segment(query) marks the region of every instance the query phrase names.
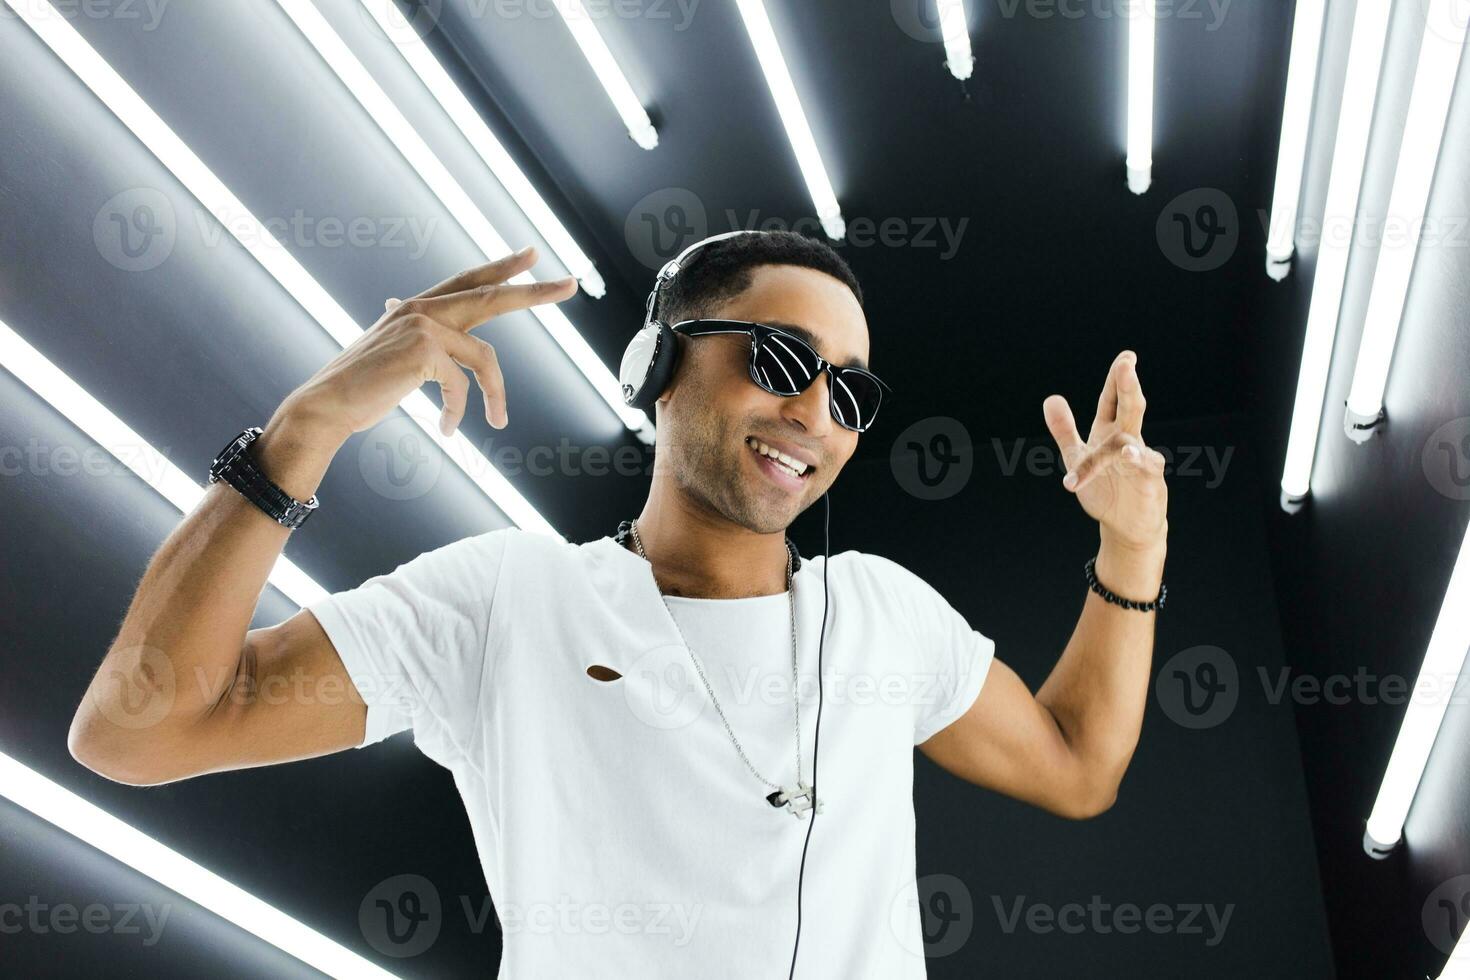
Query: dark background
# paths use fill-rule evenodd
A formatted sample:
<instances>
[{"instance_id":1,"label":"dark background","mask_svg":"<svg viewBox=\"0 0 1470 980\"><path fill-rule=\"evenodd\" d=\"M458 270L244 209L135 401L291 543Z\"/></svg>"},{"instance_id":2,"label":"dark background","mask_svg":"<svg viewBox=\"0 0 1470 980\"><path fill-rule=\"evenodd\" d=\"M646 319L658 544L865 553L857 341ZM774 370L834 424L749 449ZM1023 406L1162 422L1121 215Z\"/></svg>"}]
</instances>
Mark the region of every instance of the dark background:
<instances>
[{"instance_id":1,"label":"dark background","mask_svg":"<svg viewBox=\"0 0 1470 980\"><path fill-rule=\"evenodd\" d=\"M1428 899L1470 864L1465 707L1452 706L1397 854L1381 863L1362 854L1361 835L1403 706L1274 702L1260 676L1415 675L1470 513L1456 483L1425 468L1437 429L1470 416L1465 248L1427 250L1419 264L1389 383L1390 428L1365 448L1346 442L1339 423L1369 275L1355 252L1308 509L1288 518L1275 503L1311 281L1313 249L1280 285L1262 271L1293 5L1237 0L1218 19L1206 3L1159 21L1154 188L1140 198L1126 191L1122 161L1127 22L1086 5L1083 17L971 0L976 78L956 83L918 5L767 2L851 229L898 218L901 240L841 245L867 290L874 366L900 393L833 491L833 547L888 555L938 586L1034 689L1060 654L1082 604L1081 569L1097 534L1049 468L1040 401L1060 390L1085 424L1110 359L1132 347L1150 405L1145 437L1172 456L1168 611L1158 619L1157 686L1118 805L1096 821L1069 823L974 788L919 760L919 875L971 909L969 939L929 964L931 976L1425 977L1445 962L1420 917ZM178 515L133 475L65 473L61 450L90 446L74 425L0 371L0 447L40 446L40 461L3 471L0 749L402 976L492 974L500 937L466 918L486 892L452 780L401 737L362 752L140 790L112 784L78 767L65 751L66 726L147 561ZM331 356L336 345L171 176L24 26L6 12L0 27L0 317L190 474ZM755 220L814 230L803 186L734 6L647 4L598 24L661 128L656 151L634 147L547 5L510 8L444 0L429 40L609 281L605 299L575 298L563 308L609 365L616 364L657 263L692 239ZM292 252L361 324L376 319L384 296L408 294L481 259L475 247L272 3L169 4L162 17L77 16L72 23L258 216L434 221L424 252L292 242ZM295 976L308 968L0 799L0 904L144 903L169 914L162 936L0 931L4 975ZM389 500L371 463L382 430L350 441L322 485L323 508L288 553L327 589L344 589L430 548L506 522L463 475L446 465L420 497ZM483 327L505 365L513 425L497 434L470 408L465 431L478 445L612 447L635 444L529 315ZM535 237L392 50L347 0L318 4L513 245ZM1005 931L998 908L1092 902L1211 906L1232 912L1220 943L1205 934ZM511 479L570 541L597 538L638 509L646 480L561 471ZM375 950L357 912L375 886L401 873L424 876L445 903L440 936L427 952L400 961ZM168 199L178 237L166 261L146 273L118 269L93 227L115 196L142 190ZM1387 200L1419 27L1409 0L1396 12L1363 206ZM1352 2L1331 8L1302 212L1321 216ZM1236 667L1235 707L1204 729L1182 725L1168 663L1203 648ZM1222 195L1237 212L1214 269L1184 269L1170 220ZM1456 99L1432 209L1451 218L1470 209L1470 99ZM956 453L950 495L930 500L914 475L943 434ZM962 231L954 254L917 236L942 221ZM282 620L295 606L267 589L256 624ZM805 552L820 550L818 513L794 529ZM561 273L547 249L537 274Z\"/></svg>"}]
</instances>

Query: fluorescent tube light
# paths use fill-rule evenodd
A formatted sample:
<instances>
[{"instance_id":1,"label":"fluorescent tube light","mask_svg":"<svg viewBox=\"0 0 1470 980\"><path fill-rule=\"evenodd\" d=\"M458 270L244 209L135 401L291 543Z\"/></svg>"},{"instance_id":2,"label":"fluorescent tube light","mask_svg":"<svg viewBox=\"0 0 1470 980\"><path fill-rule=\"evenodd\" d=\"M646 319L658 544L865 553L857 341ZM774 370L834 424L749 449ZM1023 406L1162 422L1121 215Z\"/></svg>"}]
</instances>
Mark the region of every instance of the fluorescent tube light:
<instances>
[{"instance_id":1,"label":"fluorescent tube light","mask_svg":"<svg viewBox=\"0 0 1470 980\"><path fill-rule=\"evenodd\" d=\"M1449 704L1454 698L1470 644L1470 528L1466 532L1407 709L1367 825L1364 841L1365 850L1373 857L1386 857L1401 840L1406 819Z\"/></svg>"},{"instance_id":2,"label":"fluorescent tube light","mask_svg":"<svg viewBox=\"0 0 1470 980\"><path fill-rule=\"evenodd\" d=\"M1444 969L1439 976L1437 980L1470 980L1470 927L1463 931L1454 948Z\"/></svg>"},{"instance_id":3,"label":"fluorescent tube light","mask_svg":"<svg viewBox=\"0 0 1470 980\"><path fill-rule=\"evenodd\" d=\"M582 250L430 50L415 34L405 36L394 0L360 0L464 137L545 240L553 253L579 281L589 295L600 298L606 294L606 284L590 259Z\"/></svg>"},{"instance_id":4,"label":"fluorescent tube light","mask_svg":"<svg viewBox=\"0 0 1470 980\"><path fill-rule=\"evenodd\" d=\"M737 0L738 7L809 192L817 215L828 237L840 241L845 235L845 221L790 74L762 0Z\"/></svg>"},{"instance_id":5,"label":"fluorescent tube light","mask_svg":"<svg viewBox=\"0 0 1470 980\"><path fill-rule=\"evenodd\" d=\"M84 39L56 8L48 3L0 0L11 7L81 80L117 116L243 246L341 346L346 347L364 331L191 150ZM459 430L447 439L438 430L439 411L422 391L413 392L399 404L435 444L441 447L507 517L523 529L553 534L558 533Z\"/></svg>"},{"instance_id":6,"label":"fluorescent tube light","mask_svg":"<svg viewBox=\"0 0 1470 980\"><path fill-rule=\"evenodd\" d=\"M194 509L205 490L4 323L0 320L0 364L109 453L184 514ZM270 574L269 582L302 608L327 597L327 591L282 554Z\"/></svg>"},{"instance_id":7,"label":"fluorescent tube light","mask_svg":"<svg viewBox=\"0 0 1470 980\"><path fill-rule=\"evenodd\" d=\"M658 134L642 104L594 24L581 0L553 0L555 6L635 143L647 151L658 146Z\"/></svg>"},{"instance_id":8,"label":"fluorescent tube light","mask_svg":"<svg viewBox=\"0 0 1470 980\"><path fill-rule=\"evenodd\" d=\"M1297 0L1295 12L1287 82L1284 103L1274 192L1267 247L1267 273L1279 282L1288 274L1292 258L1313 100L1315 91L1326 0Z\"/></svg>"},{"instance_id":9,"label":"fluorescent tube light","mask_svg":"<svg viewBox=\"0 0 1470 980\"><path fill-rule=\"evenodd\" d=\"M292 0L276 0L279 7L286 14L462 228L488 260L512 251L476 204L313 4ZM646 414L625 404L619 383L557 305L534 306L530 310L615 414L645 442L652 442L653 426ZM528 271L511 278L513 283L528 283L536 281Z\"/></svg>"},{"instance_id":10,"label":"fluorescent tube light","mask_svg":"<svg viewBox=\"0 0 1470 980\"><path fill-rule=\"evenodd\" d=\"M1424 31L1387 217L1398 232L1386 232L1376 258L1376 268L1344 419L1345 432L1356 442L1366 442L1384 419L1383 400L1393 350L1401 322L1427 208L1434 172L1440 152L1470 11L1464 0L1430 0L1429 27Z\"/></svg>"},{"instance_id":11,"label":"fluorescent tube light","mask_svg":"<svg viewBox=\"0 0 1470 980\"><path fill-rule=\"evenodd\" d=\"M1281 505L1287 512L1299 511L1308 493L1320 424L1356 216L1391 7L1387 2L1364 2L1356 8L1332 163L1296 394L1281 485ZM1334 224L1346 220L1348 234L1336 234Z\"/></svg>"},{"instance_id":12,"label":"fluorescent tube light","mask_svg":"<svg viewBox=\"0 0 1470 980\"><path fill-rule=\"evenodd\" d=\"M392 974L115 817L7 755L0 752L0 795L102 852L318 970L335 977L393 978Z\"/></svg>"},{"instance_id":13,"label":"fluorescent tube light","mask_svg":"<svg viewBox=\"0 0 1470 980\"><path fill-rule=\"evenodd\" d=\"M1129 0L1128 108L1127 123L1127 174L1129 190L1140 196L1150 188L1152 180L1152 162L1156 13L1155 0Z\"/></svg>"},{"instance_id":14,"label":"fluorescent tube light","mask_svg":"<svg viewBox=\"0 0 1470 980\"><path fill-rule=\"evenodd\" d=\"M974 60L965 13L962 0L936 0L939 23L947 54L946 66L956 79L963 81L972 77Z\"/></svg>"}]
</instances>

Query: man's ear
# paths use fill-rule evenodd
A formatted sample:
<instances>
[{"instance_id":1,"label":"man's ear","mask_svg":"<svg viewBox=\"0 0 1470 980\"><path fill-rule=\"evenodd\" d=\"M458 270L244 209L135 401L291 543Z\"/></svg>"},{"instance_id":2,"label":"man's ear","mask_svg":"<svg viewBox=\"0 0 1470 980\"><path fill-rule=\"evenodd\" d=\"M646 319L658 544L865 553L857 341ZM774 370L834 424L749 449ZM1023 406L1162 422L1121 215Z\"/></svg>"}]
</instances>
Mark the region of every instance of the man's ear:
<instances>
[{"instance_id":1,"label":"man's ear","mask_svg":"<svg viewBox=\"0 0 1470 980\"><path fill-rule=\"evenodd\" d=\"M666 403L678 385L687 363L687 359L690 355L689 347L690 339L679 333L674 333L674 365L668 382L655 403Z\"/></svg>"}]
</instances>

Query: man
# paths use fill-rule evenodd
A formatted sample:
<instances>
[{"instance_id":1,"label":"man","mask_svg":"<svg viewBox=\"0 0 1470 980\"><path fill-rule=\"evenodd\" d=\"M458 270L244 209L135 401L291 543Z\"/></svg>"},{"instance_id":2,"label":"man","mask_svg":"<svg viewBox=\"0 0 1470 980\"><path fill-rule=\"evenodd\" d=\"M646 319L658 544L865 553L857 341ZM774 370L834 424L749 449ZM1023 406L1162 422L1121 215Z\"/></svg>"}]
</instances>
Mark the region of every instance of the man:
<instances>
[{"instance_id":1,"label":"man","mask_svg":"<svg viewBox=\"0 0 1470 980\"><path fill-rule=\"evenodd\" d=\"M1035 697L936 590L891 561L855 551L802 561L786 547L785 528L835 482L875 410L860 286L844 261L825 244L784 232L713 242L657 294L652 316L673 327L680 359L656 397L656 466L647 502L626 533L581 545L507 528L452 543L266 629L247 630L255 604L289 531L223 479L160 548L71 727L70 748L80 762L115 780L143 785L321 755L412 729L418 747L455 774L505 936L501 977L766 977L917 978L925 974L915 888L912 745L957 776L1070 818L1090 818L1111 806L1140 734L1167 531L1163 459L1141 441L1144 401L1131 351L1112 364L1086 441L1060 395L1042 406L1069 469L1064 483L1101 527L1094 582L1071 640ZM469 332L490 317L573 295L573 280L509 285L535 258L526 248L390 308L372 329L285 400L248 451L250 465L292 499L307 500L348 435L371 427L427 380L441 386L445 433L461 422L470 370L482 388L489 424L507 425L505 389L492 347ZM158 723L138 730L111 725L119 673L156 692ZM259 699L253 693L283 677L354 696Z\"/></svg>"}]
</instances>

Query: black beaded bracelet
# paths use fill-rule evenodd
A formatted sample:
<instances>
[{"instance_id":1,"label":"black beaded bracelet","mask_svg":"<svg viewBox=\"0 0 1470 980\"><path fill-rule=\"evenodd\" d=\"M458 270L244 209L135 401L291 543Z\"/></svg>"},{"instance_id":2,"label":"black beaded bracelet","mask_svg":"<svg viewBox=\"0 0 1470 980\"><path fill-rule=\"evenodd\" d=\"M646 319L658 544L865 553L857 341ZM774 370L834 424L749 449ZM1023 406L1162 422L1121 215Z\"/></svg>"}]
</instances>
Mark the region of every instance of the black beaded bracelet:
<instances>
[{"instance_id":1,"label":"black beaded bracelet","mask_svg":"<svg viewBox=\"0 0 1470 980\"><path fill-rule=\"evenodd\" d=\"M1087 561L1084 566L1086 578L1090 589L1106 601L1128 609L1146 612L1160 610L1164 607L1167 593L1167 586L1161 583L1159 595L1153 600L1148 602L1141 602L1120 597L1100 584L1095 573L1096 556Z\"/></svg>"}]
</instances>

